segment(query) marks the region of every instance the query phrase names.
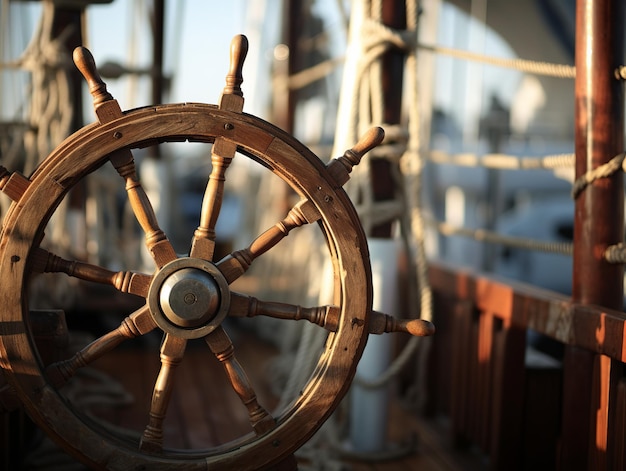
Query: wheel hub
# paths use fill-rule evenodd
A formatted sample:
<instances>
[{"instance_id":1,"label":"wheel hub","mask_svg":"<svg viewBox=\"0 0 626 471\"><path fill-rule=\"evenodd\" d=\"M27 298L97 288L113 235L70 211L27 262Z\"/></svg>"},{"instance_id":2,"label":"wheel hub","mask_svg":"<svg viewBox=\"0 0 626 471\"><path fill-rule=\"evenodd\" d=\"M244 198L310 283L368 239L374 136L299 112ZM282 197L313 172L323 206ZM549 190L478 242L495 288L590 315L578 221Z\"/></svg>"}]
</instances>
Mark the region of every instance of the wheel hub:
<instances>
[{"instance_id":1,"label":"wheel hub","mask_svg":"<svg viewBox=\"0 0 626 471\"><path fill-rule=\"evenodd\" d=\"M160 306L167 319L177 326L185 328L197 327L210 321L218 311L220 303L220 294L219 287L216 282L207 272L194 268L184 268L169 276L164 282L160 290Z\"/></svg>"},{"instance_id":2,"label":"wheel hub","mask_svg":"<svg viewBox=\"0 0 626 471\"><path fill-rule=\"evenodd\" d=\"M220 324L227 314L230 302L228 284L219 270L211 263L203 260L191 258L181 258L171 262L163 267L154 277L148 295L148 303L155 322L165 331L184 338L197 338L208 334Z\"/></svg>"}]
</instances>

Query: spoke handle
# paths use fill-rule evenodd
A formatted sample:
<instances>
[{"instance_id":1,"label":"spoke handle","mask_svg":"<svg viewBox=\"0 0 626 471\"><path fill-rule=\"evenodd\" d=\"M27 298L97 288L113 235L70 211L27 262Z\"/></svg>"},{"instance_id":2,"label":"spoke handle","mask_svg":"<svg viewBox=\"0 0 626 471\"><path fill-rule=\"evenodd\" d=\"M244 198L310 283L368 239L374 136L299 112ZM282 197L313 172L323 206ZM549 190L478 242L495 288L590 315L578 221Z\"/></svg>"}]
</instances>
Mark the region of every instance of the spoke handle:
<instances>
[{"instance_id":1,"label":"spoke handle","mask_svg":"<svg viewBox=\"0 0 626 471\"><path fill-rule=\"evenodd\" d=\"M374 334L379 334L395 332L401 332L408 333L414 336L432 336L435 332L435 326L431 322L420 319L398 319L386 314L377 311L373 311L369 323L369 333Z\"/></svg>"},{"instance_id":2,"label":"spoke handle","mask_svg":"<svg viewBox=\"0 0 626 471\"><path fill-rule=\"evenodd\" d=\"M231 42L230 53L230 65L229 70L226 76L226 83L219 101L219 108L236 112L242 112L244 104L243 93L241 87L243 80L243 66L248 50L248 43L247 38L243 35L236 35Z\"/></svg>"},{"instance_id":3,"label":"spoke handle","mask_svg":"<svg viewBox=\"0 0 626 471\"><path fill-rule=\"evenodd\" d=\"M329 172L337 183L342 186L349 180L349 176L354 166L358 165L365 154L380 144L383 140L385 135L384 130L380 127L373 127L367 131L353 147L345 151L344 155L333 160L326 166Z\"/></svg>"},{"instance_id":4,"label":"spoke handle","mask_svg":"<svg viewBox=\"0 0 626 471\"><path fill-rule=\"evenodd\" d=\"M80 46L74 49L73 54L73 59L76 66L84 77L89 87L89 91L93 98L93 104L97 105L114 99L113 97L108 91L105 83L98 72L93 56L87 48Z\"/></svg>"},{"instance_id":5,"label":"spoke handle","mask_svg":"<svg viewBox=\"0 0 626 471\"><path fill-rule=\"evenodd\" d=\"M228 73L226 76L226 85L223 91L223 94L231 94L239 96L243 96L243 93L240 87L243 81L243 66L248 50L248 41L245 35L237 35L232 39L230 47L230 65Z\"/></svg>"},{"instance_id":6,"label":"spoke handle","mask_svg":"<svg viewBox=\"0 0 626 471\"><path fill-rule=\"evenodd\" d=\"M368 152L382 143L385 135L384 130L380 127L372 127L365 133L355 145L344 154L350 161L353 166L358 164L363 156Z\"/></svg>"},{"instance_id":7,"label":"spoke handle","mask_svg":"<svg viewBox=\"0 0 626 471\"><path fill-rule=\"evenodd\" d=\"M107 123L122 116L123 113L117 101L108 91L105 83L98 72L94 59L90 51L86 47L79 46L73 50L73 59L76 66L84 77L89 87L89 91L92 96L94 109L100 123Z\"/></svg>"}]
</instances>

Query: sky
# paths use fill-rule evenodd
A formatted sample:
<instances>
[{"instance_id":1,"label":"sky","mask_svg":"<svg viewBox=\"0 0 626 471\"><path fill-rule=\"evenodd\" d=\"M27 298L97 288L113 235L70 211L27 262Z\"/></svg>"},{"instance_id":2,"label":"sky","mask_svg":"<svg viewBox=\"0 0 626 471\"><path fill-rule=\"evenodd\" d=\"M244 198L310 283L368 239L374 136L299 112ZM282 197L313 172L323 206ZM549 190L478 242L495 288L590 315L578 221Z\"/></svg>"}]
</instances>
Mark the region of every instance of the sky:
<instances>
[{"instance_id":1,"label":"sky","mask_svg":"<svg viewBox=\"0 0 626 471\"><path fill-rule=\"evenodd\" d=\"M166 30L164 42L164 72L170 75L176 69L170 95L163 98L170 102L192 101L216 103L221 92L228 66L230 40L233 36L243 31L246 18L246 0L231 0L220 2L216 9L216 2L203 0L187 0L180 2L166 2ZM124 64L135 62L139 68L148 66L151 55L151 36L146 8L152 2L143 2L143 9L138 9L135 2L117 0L107 5L93 5L88 10L88 45L98 63L111 60ZM123 108L145 105L149 97L149 86L142 86L130 93L132 89L129 85L118 92L120 101L124 100ZM111 91L117 84L110 82Z\"/></svg>"},{"instance_id":2,"label":"sky","mask_svg":"<svg viewBox=\"0 0 626 471\"><path fill-rule=\"evenodd\" d=\"M237 34L245 34L249 41L249 50L245 64L243 90L246 100L245 111L265 118L270 85L267 77L274 47L279 44L281 0L228 0L220 2L203 0L170 1L166 1L166 31L164 53L165 74L176 71L170 95L163 98L168 102L192 101L210 103L216 103L224 85L224 78L228 69L230 40ZM91 6L88 10L88 36L89 46L98 62L112 59L124 63L134 60L140 61L139 66L146 66L151 56L150 33L146 12L139 10L133 4L150 5L150 1L115 0L112 4ZM128 94L127 107L141 106L140 100L149 100L149 96L145 96L149 86L132 89L128 87L121 91ZM337 20L336 0L317 0L318 8L329 19L331 28Z\"/></svg>"}]
</instances>

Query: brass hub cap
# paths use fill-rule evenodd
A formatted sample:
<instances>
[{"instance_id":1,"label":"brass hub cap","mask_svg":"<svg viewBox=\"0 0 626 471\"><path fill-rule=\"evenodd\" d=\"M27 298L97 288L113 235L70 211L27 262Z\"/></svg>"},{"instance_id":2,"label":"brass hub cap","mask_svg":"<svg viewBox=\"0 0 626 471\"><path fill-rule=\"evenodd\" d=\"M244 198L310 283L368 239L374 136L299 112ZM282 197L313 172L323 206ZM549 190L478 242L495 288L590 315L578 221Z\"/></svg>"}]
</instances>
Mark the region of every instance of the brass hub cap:
<instances>
[{"instance_id":1,"label":"brass hub cap","mask_svg":"<svg viewBox=\"0 0 626 471\"><path fill-rule=\"evenodd\" d=\"M167 319L179 327L190 328L201 326L211 320L218 311L220 303L220 292L216 282L207 272L194 268L184 268L169 276L164 282L160 290L160 306Z\"/></svg>"},{"instance_id":2,"label":"brass hub cap","mask_svg":"<svg viewBox=\"0 0 626 471\"><path fill-rule=\"evenodd\" d=\"M163 267L154 277L148 295L148 303L155 322L165 331L184 338L199 338L213 331L222 321L228 312L230 301L228 285L221 273L212 263L203 260L190 258L182 258L173 261Z\"/></svg>"}]
</instances>

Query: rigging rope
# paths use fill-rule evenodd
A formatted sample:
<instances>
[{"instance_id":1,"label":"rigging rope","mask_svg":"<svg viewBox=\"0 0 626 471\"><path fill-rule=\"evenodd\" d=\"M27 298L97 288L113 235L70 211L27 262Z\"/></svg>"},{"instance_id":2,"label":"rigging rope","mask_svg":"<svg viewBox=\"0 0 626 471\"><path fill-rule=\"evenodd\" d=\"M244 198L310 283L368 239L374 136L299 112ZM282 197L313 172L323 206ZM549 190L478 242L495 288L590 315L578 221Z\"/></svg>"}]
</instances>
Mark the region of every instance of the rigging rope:
<instances>
[{"instance_id":1,"label":"rigging rope","mask_svg":"<svg viewBox=\"0 0 626 471\"><path fill-rule=\"evenodd\" d=\"M572 190L572 196L575 200L583 190L590 184L600 178L606 178L612 175L622 168L623 170L624 161L626 154L621 153L611 159L610 161L587 172L575 181Z\"/></svg>"},{"instance_id":2,"label":"rigging rope","mask_svg":"<svg viewBox=\"0 0 626 471\"><path fill-rule=\"evenodd\" d=\"M457 58L479 62L504 68L508 68L536 75L548 76L560 78L566 78L571 79L575 78L576 70L573 66L521 59L508 59L492 57L462 50L439 46L418 44L419 48L434 53L451 56Z\"/></svg>"},{"instance_id":3,"label":"rigging rope","mask_svg":"<svg viewBox=\"0 0 626 471\"><path fill-rule=\"evenodd\" d=\"M612 263L618 264L622 264L626 263L626 244L622 243L618 243L607 248L604 254L604 257L607 262Z\"/></svg>"},{"instance_id":4,"label":"rigging rope","mask_svg":"<svg viewBox=\"0 0 626 471\"><path fill-rule=\"evenodd\" d=\"M436 228L442 234L448 236L453 236L455 235L469 237L482 242L498 244L519 248L571 256L573 253L573 244L568 242L555 242L534 240L521 237L509 236L483 229L473 229L465 227L460 227L430 218L425 219L429 225Z\"/></svg>"},{"instance_id":5,"label":"rigging rope","mask_svg":"<svg viewBox=\"0 0 626 471\"><path fill-rule=\"evenodd\" d=\"M601 178L607 178L619 171L626 171L626 153L620 153L604 164L597 167L587 172L574 181L572 192L572 198L575 199L593 182ZM607 262L617 264L626 264L626 246L623 242L614 245L607 247L603 255Z\"/></svg>"},{"instance_id":6,"label":"rigging rope","mask_svg":"<svg viewBox=\"0 0 626 471\"><path fill-rule=\"evenodd\" d=\"M429 160L438 164L451 164L460 166L473 167L481 166L486 168L503 169L518 169L522 170L541 169L546 169L573 168L575 160L575 154L556 154L539 157L529 157L500 154L488 154L478 155L470 153L464 153L450 154L446 152L438 150L426 150Z\"/></svg>"}]
</instances>

